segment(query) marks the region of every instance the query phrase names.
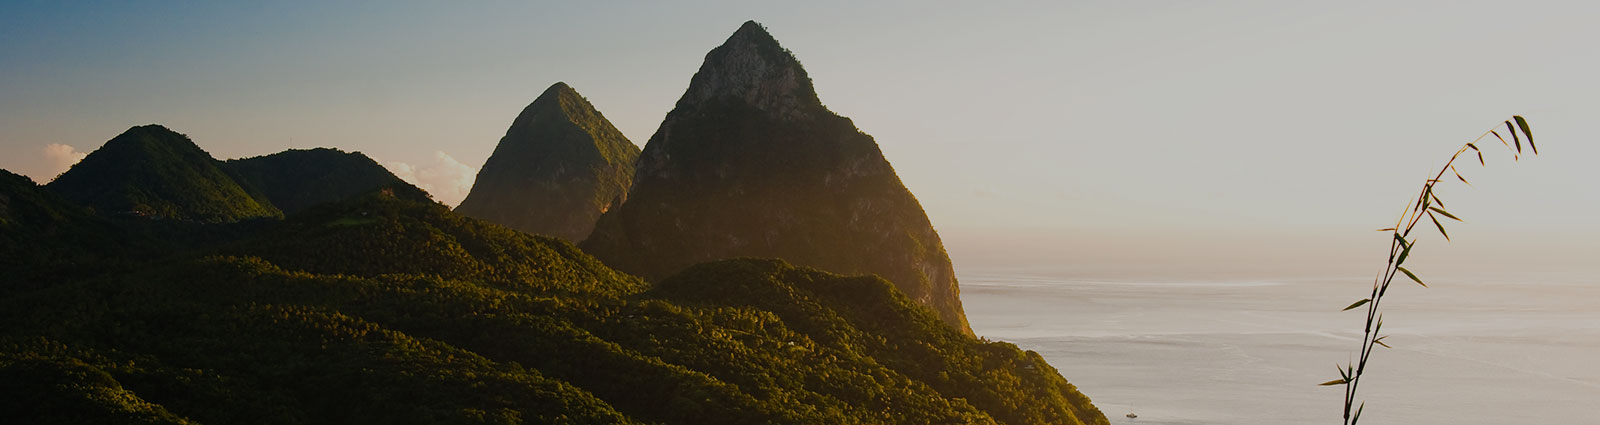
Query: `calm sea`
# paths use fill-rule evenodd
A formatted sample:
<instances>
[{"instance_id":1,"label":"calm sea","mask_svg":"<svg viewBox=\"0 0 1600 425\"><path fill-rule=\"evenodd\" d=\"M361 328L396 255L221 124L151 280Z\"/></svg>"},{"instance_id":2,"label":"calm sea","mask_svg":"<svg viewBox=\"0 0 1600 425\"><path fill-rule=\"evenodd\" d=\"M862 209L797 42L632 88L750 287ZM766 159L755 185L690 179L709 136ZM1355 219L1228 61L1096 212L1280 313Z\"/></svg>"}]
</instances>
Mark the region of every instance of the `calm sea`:
<instances>
[{"instance_id":1,"label":"calm sea","mask_svg":"<svg viewBox=\"0 0 1600 425\"><path fill-rule=\"evenodd\" d=\"M1313 276L1231 279L1212 274L1198 279L1174 278L1185 273L1074 269L1068 266L961 270L962 295L971 326L980 335L1041 353L1118 424L1339 424L1341 390L1315 384L1337 378L1336 365L1345 363L1358 347L1362 313L1337 311L1365 294L1371 279ZM1537 281L1473 278L1439 279L1426 288L1396 285L1385 302L1387 341L1395 348L1376 352L1361 389L1367 405L1362 424L1600 424L1600 282L1591 277L1540 277ZM1132 410L1138 419L1123 417Z\"/></svg>"}]
</instances>

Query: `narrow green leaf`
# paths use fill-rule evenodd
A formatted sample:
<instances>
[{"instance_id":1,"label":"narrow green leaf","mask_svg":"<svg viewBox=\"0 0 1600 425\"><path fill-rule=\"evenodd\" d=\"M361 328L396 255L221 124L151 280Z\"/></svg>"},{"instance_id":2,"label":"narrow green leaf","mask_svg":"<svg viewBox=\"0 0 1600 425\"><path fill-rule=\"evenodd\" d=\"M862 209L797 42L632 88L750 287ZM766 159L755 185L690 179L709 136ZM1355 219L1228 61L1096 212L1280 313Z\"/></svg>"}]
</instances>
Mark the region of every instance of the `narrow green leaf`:
<instances>
[{"instance_id":1,"label":"narrow green leaf","mask_svg":"<svg viewBox=\"0 0 1600 425\"><path fill-rule=\"evenodd\" d=\"M1382 232L1392 232L1398 230L1395 228L1385 228L1383 229L1378 229L1375 231Z\"/></svg>"},{"instance_id":2,"label":"narrow green leaf","mask_svg":"<svg viewBox=\"0 0 1600 425\"><path fill-rule=\"evenodd\" d=\"M1507 148L1511 148L1511 146L1497 131L1491 130L1491 133L1495 135Z\"/></svg>"},{"instance_id":3,"label":"narrow green leaf","mask_svg":"<svg viewBox=\"0 0 1600 425\"><path fill-rule=\"evenodd\" d=\"M1371 301L1370 299L1364 299L1356 302L1348 306L1340 311L1346 311L1354 309Z\"/></svg>"},{"instance_id":4,"label":"narrow green leaf","mask_svg":"<svg viewBox=\"0 0 1600 425\"><path fill-rule=\"evenodd\" d=\"M1530 127L1524 118L1519 115L1514 115L1513 118L1529 141L1530 149L1532 147L1533 153L1537 155L1537 149L1532 136Z\"/></svg>"},{"instance_id":5,"label":"narrow green leaf","mask_svg":"<svg viewBox=\"0 0 1600 425\"><path fill-rule=\"evenodd\" d=\"M1412 248L1411 244L1406 244L1398 256L1396 260L1396 264L1397 266L1404 263L1408 256Z\"/></svg>"},{"instance_id":6,"label":"narrow green leaf","mask_svg":"<svg viewBox=\"0 0 1600 425\"><path fill-rule=\"evenodd\" d=\"M1422 281L1416 275L1410 271L1402 267L1397 267L1398 270L1420 285L1426 287L1427 285ZM1380 321L1380 327L1381 325L1381 319Z\"/></svg>"},{"instance_id":7,"label":"narrow green leaf","mask_svg":"<svg viewBox=\"0 0 1600 425\"><path fill-rule=\"evenodd\" d=\"M1477 156L1480 162L1480 166L1486 166L1483 155L1481 151L1477 151Z\"/></svg>"},{"instance_id":8,"label":"narrow green leaf","mask_svg":"<svg viewBox=\"0 0 1600 425\"><path fill-rule=\"evenodd\" d=\"M1350 425L1356 425L1361 415L1362 411L1364 411L1364 401L1353 416Z\"/></svg>"},{"instance_id":9,"label":"narrow green leaf","mask_svg":"<svg viewBox=\"0 0 1600 425\"><path fill-rule=\"evenodd\" d=\"M1450 241L1450 237L1442 225L1437 219L1430 209L1427 215L1430 219L1436 226L1436 227L1447 240Z\"/></svg>"},{"instance_id":10,"label":"narrow green leaf","mask_svg":"<svg viewBox=\"0 0 1600 425\"><path fill-rule=\"evenodd\" d=\"M1461 182L1470 186L1471 185L1459 172L1453 165L1449 168L1454 174Z\"/></svg>"},{"instance_id":11,"label":"narrow green leaf","mask_svg":"<svg viewBox=\"0 0 1600 425\"><path fill-rule=\"evenodd\" d=\"M1454 220L1459 221L1463 221L1457 217L1438 207L1430 207L1430 210Z\"/></svg>"},{"instance_id":12,"label":"narrow green leaf","mask_svg":"<svg viewBox=\"0 0 1600 425\"><path fill-rule=\"evenodd\" d=\"M1387 335L1378 338L1373 341L1375 343L1386 348L1393 348L1381 341L1386 338L1387 338Z\"/></svg>"},{"instance_id":13,"label":"narrow green leaf","mask_svg":"<svg viewBox=\"0 0 1600 425\"><path fill-rule=\"evenodd\" d=\"M1520 139L1510 120L1504 121L1509 133L1513 136L1513 139L1517 153L1520 154L1521 152Z\"/></svg>"},{"instance_id":14,"label":"narrow green leaf","mask_svg":"<svg viewBox=\"0 0 1600 425\"><path fill-rule=\"evenodd\" d=\"M1349 381L1345 379L1338 379L1329 381L1319 384L1319 386L1327 386L1344 384Z\"/></svg>"},{"instance_id":15,"label":"narrow green leaf","mask_svg":"<svg viewBox=\"0 0 1600 425\"><path fill-rule=\"evenodd\" d=\"M1395 240L1399 242L1404 250L1409 250L1411 244L1404 239L1399 233L1395 233L1394 236Z\"/></svg>"}]
</instances>

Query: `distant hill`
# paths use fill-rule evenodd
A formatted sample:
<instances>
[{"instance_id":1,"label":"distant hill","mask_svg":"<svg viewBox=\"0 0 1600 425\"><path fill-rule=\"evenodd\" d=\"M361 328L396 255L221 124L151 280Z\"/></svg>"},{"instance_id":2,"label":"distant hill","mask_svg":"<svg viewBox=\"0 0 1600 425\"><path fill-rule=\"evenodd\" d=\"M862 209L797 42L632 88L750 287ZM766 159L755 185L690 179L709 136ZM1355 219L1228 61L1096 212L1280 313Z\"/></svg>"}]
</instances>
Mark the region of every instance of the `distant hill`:
<instances>
[{"instance_id":1,"label":"distant hill","mask_svg":"<svg viewBox=\"0 0 1600 425\"><path fill-rule=\"evenodd\" d=\"M623 202L632 182L635 162L640 150L632 143L583 97L565 83L558 82L551 86L521 112L479 172L469 194L455 210L460 213L498 223L524 232L549 235L576 242L588 236L600 214Z\"/></svg>"},{"instance_id":2,"label":"distant hill","mask_svg":"<svg viewBox=\"0 0 1600 425\"><path fill-rule=\"evenodd\" d=\"M230 222L254 218L282 217L282 212L268 202L264 196L241 185L219 167L219 163L185 136L158 125L146 125L132 128L110 140L45 187L67 199L85 205L104 215L133 215L155 218L204 222Z\"/></svg>"},{"instance_id":3,"label":"distant hill","mask_svg":"<svg viewBox=\"0 0 1600 425\"><path fill-rule=\"evenodd\" d=\"M562 240L520 233L453 213L400 185L257 226L213 251L175 255L128 271L66 281L22 292L0 295L0 416L19 423L177 424L182 423L551 423L596 424L897 423L1108 424L1103 414L1034 352L963 336L880 278L839 276L774 260L731 260L695 266L654 286L610 269Z\"/></svg>"},{"instance_id":4,"label":"distant hill","mask_svg":"<svg viewBox=\"0 0 1600 425\"><path fill-rule=\"evenodd\" d=\"M388 185L405 183L372 159L358 152L347 152L326 147L306 150L292 150L251 158L227 160L221 167L241 184L259 191L274 206L287 214L299 212L318 204L339 201Z\"/></svg>"},{"instance_id":5,"label":"distant hill","mask_svg":"<svg viewBox=\"0 0 1600 425\"><path fill-rule=\"evenodd\" d=\"M658 280L698 262L737 257L770 257L844 274L877 274L892 282L911 299L929 307L954 328L970 334L951 261L917 199L904 186L871 137L859 131L849 119L834 114L821 104L808 76L799 62L756 22L747 22L720 46L710 51L688 88L642 151L631 192L624 204L605 213L582 247L615 268Z\"/></svg>"}]
</instances>

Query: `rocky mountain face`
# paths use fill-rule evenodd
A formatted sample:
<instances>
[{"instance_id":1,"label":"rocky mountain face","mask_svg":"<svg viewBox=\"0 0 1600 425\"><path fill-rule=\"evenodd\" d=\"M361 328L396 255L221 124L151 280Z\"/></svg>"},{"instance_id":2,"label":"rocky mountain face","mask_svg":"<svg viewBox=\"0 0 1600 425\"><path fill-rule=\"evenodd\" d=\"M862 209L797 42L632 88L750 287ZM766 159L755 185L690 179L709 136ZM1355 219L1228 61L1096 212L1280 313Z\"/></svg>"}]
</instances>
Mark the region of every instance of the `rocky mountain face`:
<instances>
[{"instance_id":1,"label":"rocky mountain face","mask_svg":"<svg viewBox=\"0 0 1600 425\"><path fill-rule=\"evenodd\" d=\"M146 125L132 128L107 142L46 186L66 199L89 206L102 215L130 215L200 222L229 222L262 217L282 217L282 212L267 201L259 192L238 183L219 166L219 162L185 136L158 125Z\"/></svg>"},{"instance_id":2,"label":"rocky mountain face","mask_svg":"<svg viewBox=\"0 0 1600 425\"><path fill-rule=\"evenodd\" d=\"M952 266L941 241L916 198L905 188L872 138L822 105L802 65L759 24L748 21L719 47L712 50L682 96L643 150L626 203L605 213L582 247L613 267L655 280L699 262L736 257L772 257L837 273L876 274L892 282L913 301L931 307L945 323L970 335Z\"/></svg>"},{"instance_id":3,"label":"rocky mountain face","mask_svg":"<svg viewBox=\"0 0 1600 425\"><path fill-rule=\"evenodd\" d=\"M567 84L558 81L521 112L478 174L470 193L456 209L458 213L490 221L529 233L551 235L571 241L580 241L589 234L599 216L624 201L633 179L634 163L641 152L592 105Z\"/></svg>"},{"instance_id":4,"label":"rocky mountain face","mask_svg":"<svg viewBox=\"0 0 1600 425\"><path fill-rule=\"evenodd\" d=\"M294 149L273 154L243 159L229 160L223 163L223 169L247 187L259 190L272 204L287 214L299 212L314 205L342 200L391 184L404 184L400 179L375 161L359 152L349 152L328 148Z\"/></svg>"}]
</instances>

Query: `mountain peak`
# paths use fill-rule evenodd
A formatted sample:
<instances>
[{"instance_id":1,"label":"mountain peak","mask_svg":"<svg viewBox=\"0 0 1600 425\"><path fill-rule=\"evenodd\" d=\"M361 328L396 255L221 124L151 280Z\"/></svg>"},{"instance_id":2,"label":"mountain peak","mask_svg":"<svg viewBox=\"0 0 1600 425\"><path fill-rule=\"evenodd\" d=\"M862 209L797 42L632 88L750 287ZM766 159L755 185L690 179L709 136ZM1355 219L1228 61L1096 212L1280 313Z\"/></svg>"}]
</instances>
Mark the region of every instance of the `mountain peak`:
<instances>
[{"instance_id":1,"label":"mountain peak","mask_svg":"<svg viewBox=\"0 0 1600 425\"><path fill-rule=\"evenodd\" d=\"M781 258L797 264L845 274L876 274L890 281L914 301L929 307L954 328L971 335L959 298L959 288L949 256L916 197L905 188L874 140L847 119L823 108L801 64L757 23L747 22L721 45L710 51L674 110L667 115L638 158L634 183L620 206L605 212L581 247L617 269L651 279L661 279L692 264L717 259L747 257Z\"/></svg>"},{"instance_id":2,"label":"mountain peak","mask_svg":"<svg viewBox=\"0 0 1600 425\"><path fill-rule=\"evenodd\" d=\"M135 126L130 128L127 132L156 132L175 133L175 132L160 124L145 124L147 125Z\"/></svg>"},{"instance_id":3,"label":"mountain peak","mask_svg":"<svg viewBox=\"0 0 1600 425\"><path fill-rule=\"evenodd\" d=\"M580 97L574 88L564 82L556 82L550 86L540 95L538 99L543 99L549 97L571 97L575 96Z\"/></svg>"},{"instance_id":4,"label":"mountain peak","mask_svg":"<svg viewBox=\"0 0 1600 425\"><path fill-rule=\"evenodd\" d=\"M691 81L690 87L678 103L678 109L692 110L696 106L712 102L729 101L776 113L787 119L808 115L811 110L823 108L816 94L809 77L797 59L759 24L754 21L747 21L721 45L708 53L702 66Z\"/></svg>"},{"instance_id":5,"label":"mountain peak","mask_svg":"<svg viewBox=\"0 0 1600 425\"><path fill-rule=\"evenodd\" d=\"M518 115L480 171L469 194L456 209L458 213L486 220L527 232L546 234L577 241L588 235L599 215L624 199L633 177L633 165L640 151L590 103L565 83L557 82L549 87Z\"/></svg>"},{"instance_id":6,"label":"mountain peak","mask_svg":"<svg viewBox=\"0 0 1600 425\"><path fill-rule=\"evenodd\" d=\"M763 25L753 20L748 20L729 38L729 41L738 40L748 41L756 43L766 43L774 45L778 44L777 40L771 35Z\"/></svg>"},{"instance_id":7,"label":"mountain peak","mask_svg":"<svg viewBox=\"0 0 1600 425\"><path fill-rule=\"evenodd\" d=\"M71 201L89 206L104 214L129 214L206 222L230 222L253 218L282 216L281 212L228 175L214 158L186 136L160 125L152 124L133 127L105 143L46 186Z\"/></svg>"},{"instance_id":8,"label":"mountain peak","mask_svg":"<svg viewBox=\"0 0 1600 425\"><path fill-rule=\"evenodd\" d=\"M586 124L605 120L599 111L585 98L569 85L563 82L556 82L543 91L534 101L527 106L514 122L514 126L527 126L538 117L542 119L561 119L587 128Z\"/></svg>"},{"instance_id":9,"label":"mountain peak","mask_svg":"<svg viewBox=\"0 0 1600 425\"><path fill-rule=\"evenodd\" d=\"M148 124L132 127L107 142L107 146L115 146L127 144L153 143L185 147L192 146L199 149L186 135L176 132L160 124Z\"/></svg>"}]
</instances>

